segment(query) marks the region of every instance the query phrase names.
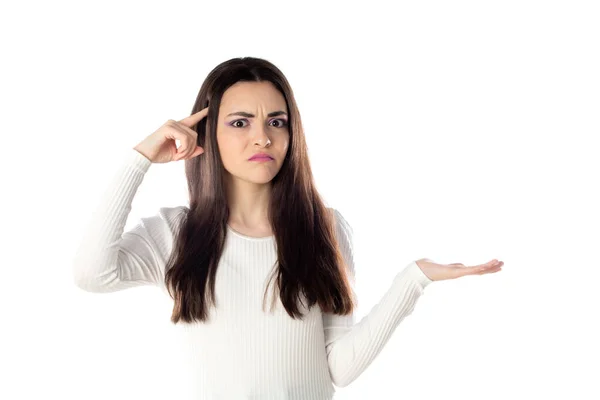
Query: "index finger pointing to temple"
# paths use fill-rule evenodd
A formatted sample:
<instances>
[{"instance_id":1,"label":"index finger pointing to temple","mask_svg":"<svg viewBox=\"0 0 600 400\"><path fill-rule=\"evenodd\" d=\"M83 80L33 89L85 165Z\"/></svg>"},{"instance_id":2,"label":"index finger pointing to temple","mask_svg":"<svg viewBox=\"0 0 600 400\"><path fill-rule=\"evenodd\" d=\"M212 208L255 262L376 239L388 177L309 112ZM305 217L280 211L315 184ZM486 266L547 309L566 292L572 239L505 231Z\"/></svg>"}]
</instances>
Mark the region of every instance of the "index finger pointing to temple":
<instances>
[{"instance_id":1,"label":"index finger pointing to temple","mask_svg":"<svg viewBox=\"0 0 600 400\"><path fill-rule=\"evenodd\" d=\"M209 106L199 111L179 121L179 123L191 128L195 125L207 115Z\"/></svg>"}]
</instances>

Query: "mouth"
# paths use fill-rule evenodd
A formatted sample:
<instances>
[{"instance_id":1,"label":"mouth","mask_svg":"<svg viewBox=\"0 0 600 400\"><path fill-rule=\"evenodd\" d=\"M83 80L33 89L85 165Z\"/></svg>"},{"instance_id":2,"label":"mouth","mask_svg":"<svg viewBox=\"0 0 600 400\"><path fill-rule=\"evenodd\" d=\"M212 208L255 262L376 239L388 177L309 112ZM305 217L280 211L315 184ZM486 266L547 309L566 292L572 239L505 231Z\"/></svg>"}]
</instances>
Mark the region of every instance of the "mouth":
<instances>
[{"instance_id":1,"label":"mouth","mask_svg":"<svg viewBox=\"0 0 600 400\"><path fill-rule=\"evenodd\" d=\"M253 157L248 160L250 161L271 161L274 159L270 157Z\"/></svg>"}]
</instances>

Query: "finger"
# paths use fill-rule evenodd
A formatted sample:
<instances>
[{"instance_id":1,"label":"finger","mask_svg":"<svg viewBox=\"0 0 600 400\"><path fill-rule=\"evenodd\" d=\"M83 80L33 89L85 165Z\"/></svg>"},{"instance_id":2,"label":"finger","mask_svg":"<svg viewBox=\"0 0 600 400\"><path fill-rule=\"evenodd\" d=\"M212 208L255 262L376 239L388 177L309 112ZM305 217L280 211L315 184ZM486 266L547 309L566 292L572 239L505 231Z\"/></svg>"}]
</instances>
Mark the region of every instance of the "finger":
<instances>
[{"instance_id":1,"label":"finger","mask_svg":"<svg viewBox=\"0 0 600 400\"><path fill-rule=\"evenodd\" d=\"M494 273L499 271L503 269L501 268L503 267L496 265L492 266L482 267L475 269L474 268L475 273L481 275L490 273Z\"/></svg>"},{"instance_id":2,"label":"finger","mask_svg":"<svg viewBox=\"0 0 600 400\"><path fill-rule=\"evenodd\" d=\"M185 126L189 128L191 128L195 125L207 115L209 106L179 121L178 122Z\"/></svg>"},{"instance_id":3,"label":"finger","mask_svg":"<svg viewBox=\"0 0 600 400\"><path fill-rule=\"evenodd\" d=\"M179 160L185 157L191 153L195 149L191 148L192 142L191 135L186 132L182 132L179 128L175 127L170 127L173 128L169 131L173 134L173 139L179 140L180 144L179 148L177 150L176 154L174 158L175 160Z\"/></svg>"},{"instance_id":4,"label":"finger","mask_svg":"<svg viewBox=\"0 0 600 400\"><path fill-rule=\"evenodd\" d=\"M171 120L168 122L168 126L175 132L181 134L175 138L180 141L180 146L177 150L175 159L177 160L185 158L192 154L195 149L192 145L192 143L196 143L197 134L184 126L175 121Z\"/></svg>"},{"instance_id":5,"label":"finger","mask_svg":"<svg viewBox=\"0 0 600 400\"><path fill-rule=\"evenodd\" d=\"M174 155L172 158L174 162L176 160L177 150L177 144L174 139L173 141L170 141L171 154L175 154Z\"/></svg>"},{"instance_id":6,"label":"finger","mask_svg":"<svg viewBox=\"0 0 600 400\"><path fill-rule=\"evenodd\" d=\"M185 144L182 144L181 151L182 149L181 155L178 159L186 159L192 154L195 149L193 146L194 146L191 139L190 141L189 135L186 135L186 139Z\"/></svg>"},{"instance_id":7,"label":"finger","mask_svg":"<svg viewBox=\"0 0 600 400\"><path fill-rule=\"evenodd\" d=\"M502 270L502 268L500 267L494 267L496 268L489 269L481 273L482 275L485 274L489 274L496 273Z\"/></svg>"},{"instance_id":8,"label":"finger","mask_svg":"<svg viewBox=\"0 0 600 400\"><path fill-rule=\"evenodd\" d=\"M486 264L486 268L491 269L489 268L494 268L501 267L504 263L501 261L495 259Z\"/></svg>"},{"instance_id":9,"label":"finger","mask_svg":"<svg viewBox=\"0 0 600 400\"><path fill-rule=\"evenodd\" d=\"M198 135L197 132L178 122L173 120L168 121L170 122L173 127L174 128L179 130L183 133L192 137L192 142L196 143L197 145L197 139ZM183 157L187 157L196 149L190 148L189 151L190 154L187 154Z\"/></svg>"},{"instance_id":10,"label":"finger","mask_svg":"<svg viewBox=\"0 0 600 400\"><path fill-rule=\"evenodd\" d=\"M200 146L196 146L196 148L194 152L189 156L189 158L193 158L203 153L204 153L204 149L201 147Z\"/></svg>"},{"instance_id":11,"label":"finger","mask_svg":"<svg viewBox=\"0 0 600 400\"><path fill-rule=\"evenodd\" d=\"M494 267L498 265L498 260L494 259L484 264L475 265L474 268L487 268Z\"/></svg>"},{"instance_id":12,"label":"finger","mask_svg":"<svg viewBox=\"0 0 600 400\"><path fill-rule=\"evenodd\" d=\"M194 137L197 137L198 134L197 133L194 129L190 128L185 125L181 123L176 121L175 123L181 130L186 132Z\"/></svg>"}]
</instances>

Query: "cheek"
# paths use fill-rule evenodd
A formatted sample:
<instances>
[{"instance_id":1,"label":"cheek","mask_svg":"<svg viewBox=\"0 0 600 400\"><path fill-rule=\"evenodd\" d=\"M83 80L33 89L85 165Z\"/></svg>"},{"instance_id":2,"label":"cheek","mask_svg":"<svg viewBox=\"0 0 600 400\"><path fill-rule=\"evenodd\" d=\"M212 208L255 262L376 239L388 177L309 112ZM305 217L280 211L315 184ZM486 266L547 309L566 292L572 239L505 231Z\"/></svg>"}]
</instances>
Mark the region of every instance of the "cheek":
<instances>
[{"instance_id":1,"label":"cheek","mask_svg":"<svg viewBox=\"0 0 600 400\"><path fill-rule=\"evenodd\" d=\"M226 133L221 135L217 135L217 140L222 159L235 159L239 158L239 154L243 153L244 147L244 143L240 139Z\"/></svg>"},{"instance_id":2,"label":"cheek","mask_svg":"<svg viewBox=\"0 0 600 400\"><path fill-rule=\"evenodd\" d=\"M289 137L286 137L282 144L281 148L283 153L286 153L288 149L289 145Z\"/></svg>"}]
</instances>

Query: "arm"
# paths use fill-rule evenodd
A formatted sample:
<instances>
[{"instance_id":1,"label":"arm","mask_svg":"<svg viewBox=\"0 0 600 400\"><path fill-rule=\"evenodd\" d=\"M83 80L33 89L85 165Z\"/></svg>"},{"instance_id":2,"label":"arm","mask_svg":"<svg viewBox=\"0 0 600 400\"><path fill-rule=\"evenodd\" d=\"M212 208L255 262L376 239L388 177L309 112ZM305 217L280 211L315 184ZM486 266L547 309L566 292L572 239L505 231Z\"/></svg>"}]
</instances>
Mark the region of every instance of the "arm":
<instances>
[{"instance_id":1,"label":"arm","mask_svg":"<svg viewBox=\"0 0 600 400\"><path fill-rule=\"evenodd\" d=\"M339 387L345 387L353 381L367 368L380 352L402 320L412 312L418 299L422 295L425 288L432 281L423 273L415 262L411 262L395 276L390 287L379 302L356 324L354 314L344 316L327 313L323 313L323 321L327 358L332 382ZM352 229L340 213L335 209L338 240L343 255L349 269L354 298L356 299L355 286L355 271L353 255Z\"/></svg>"},{"instance_id":2,"label":"arm","mask_svg":"<svg viewBox=\"0 0 600 400\"><path fill-rule=\"evenodd\" d=\"M142 285L164 285L164 269L166 255L171 251L172 234L174 226L183 210L183 207L161 208L155 216L141 219L135 227L127 232L123 233L126 222L131 209L131 204L138 188L151 164L150 160L132 148L100 200L99 204L81 240L73 261L74 283L85 291L100 293L111 292Z\"/></svg>"}]
</instances>

